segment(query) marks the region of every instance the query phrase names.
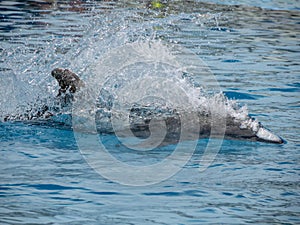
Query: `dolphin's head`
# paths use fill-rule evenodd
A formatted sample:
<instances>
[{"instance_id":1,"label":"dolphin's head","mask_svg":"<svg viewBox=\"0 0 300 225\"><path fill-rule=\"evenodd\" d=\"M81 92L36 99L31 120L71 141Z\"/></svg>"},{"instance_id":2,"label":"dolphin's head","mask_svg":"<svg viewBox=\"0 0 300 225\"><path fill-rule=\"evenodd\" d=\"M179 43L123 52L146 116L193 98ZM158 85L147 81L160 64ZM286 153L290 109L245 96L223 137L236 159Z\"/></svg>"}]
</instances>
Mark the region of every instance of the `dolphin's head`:
<instances>
[{"instance_id":1,"label":"dolphin's head","mask_svg":"<svg viewBox=\"0 0 300 225\"><path fill-rule=\"evenodd\" d=\"M62 76L64 72L64 69L60 68L54 68L56 69L52 70L51 75L58 80L61 80Z\"/></svg>"},{"instance_id":2,"label":"dolphin's head","mask_svg":"<svg viewBox=\"0 0 300 225\"><path fill-rule=\"evenodd\" d=\"M244 121L240 127L241 129L245 128L252 131L254 135L256 140L259 141L273 143L281 144L286 142L283 139L277 135L273 133L262 125L261 123L257 121L253 118L249 117L248 119Z\"/></svg>"},{"instance_id":3,"label":"dolphin's head","mask_svg":"<svg viewBox=\"0 0 300 225\"><path fill-rule=\"evenodd\" d=\"M286 142L282 139L282 138L277 135L273 133L269 130L261 125L256 133L256 135L258 139L258 141L262 141L267 142L281 144Z\"/></svg>"}]
</instances>

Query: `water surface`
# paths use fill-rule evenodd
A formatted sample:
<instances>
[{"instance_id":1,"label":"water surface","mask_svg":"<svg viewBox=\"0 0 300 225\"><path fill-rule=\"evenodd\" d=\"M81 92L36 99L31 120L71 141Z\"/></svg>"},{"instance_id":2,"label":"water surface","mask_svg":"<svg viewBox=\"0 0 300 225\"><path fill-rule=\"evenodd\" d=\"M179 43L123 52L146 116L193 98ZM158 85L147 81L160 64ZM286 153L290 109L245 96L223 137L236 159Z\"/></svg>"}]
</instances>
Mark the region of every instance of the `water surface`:
<instances>
[{"instance_id":1,"label":"water surface","mask_svg":"<svg viewBox=\"0 0 300 225\"><path fill-rule=\"evenodd\" d=\"M250 113L270 129L284 138L288 143L281 145L242 141L224 140L221 148L213 163L203 172L198 172L199 160L203 154L203 148L208 140L200 139L194 154L184 169L169 179L154 185L143 187L124 186L103 178L88 165L80 153L72 130L68 128L20 122L0 122L1 173L0 178L0 220L2 224L193 224L242 224L246 223L265 224L298 224L300 216L299 203L299 91L300 55L299 44L300 18L299 1L243 1L239 7L237 1L231 1L229 5L216 1L181 1L163 4L159 7L146 1L60 1L56 3L35 1L4 1L0 3L1 11L0 34L0 76L1 94L0 107L1 115L14 112L19 107L37 99L42 93L49 97L55 97L57 85L49 73L55 67L68 67L84 76L84 71L111 46L118 45L130 40L155 36L173 43L181 44L199 56L209 67L219 82L221 89L229 98L237 99L240 104L247 104ZM106 134L102 137L112 153L125 162L140 164L160 160L173 151L174 146L165 146L146 153L129 151L116 140L115 136ZM114 33L125 34L118 38Z\"/></svg>"}]
</instances>

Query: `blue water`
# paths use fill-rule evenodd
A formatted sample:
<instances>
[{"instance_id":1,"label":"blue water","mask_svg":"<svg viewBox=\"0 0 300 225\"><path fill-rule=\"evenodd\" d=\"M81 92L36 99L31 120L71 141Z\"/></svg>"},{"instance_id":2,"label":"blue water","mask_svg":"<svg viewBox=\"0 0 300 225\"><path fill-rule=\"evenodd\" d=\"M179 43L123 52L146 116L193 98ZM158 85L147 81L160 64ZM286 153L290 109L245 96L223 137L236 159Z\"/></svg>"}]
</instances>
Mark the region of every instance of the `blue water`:
<instances>
[{"instance_id":1,"label":"blue water","mask_svg":"<svg viewBox=\"0 0 300 225\"><path fill-rule=\"evenodd\" d=\"M242 105L248 105L249 113L287 141L282 145L236 140L224 140L220 149L214 160L205 171L199 172L199 163L208 139L199 139L194 153L183 169L170 178L149 186L122 185L98 174L85 160L78 146L72 128L57 124L27 122L0 122L0 197L0 224L247 224L300 224L299 180L300 144L299 122L300 26L299 1L242 1L242 7L235 7L236 0L224 5L222 1L195 1L168 3L156 8L148 4L134 1L58 1L57 4L38 1L0 1L1 14L0 27L0 78L1 92L0 109L1 115L17 111L21 105L26 105L42 95L56 96L57 84L50 75L51 68L65 66L82 73L103 52L85 51L91 47L95 48L94 42L102 44L101 49L120 44L124 40L113 35L117 31L123 31L128 39L134 39L140 35L144 38L154 35L168 41L182 45L199 56L209 67L220 84L221 89L228 98L235 99ZM140 166L158 162L170 155L176 146L172 145L162 146L147 152L128 150L113 134L103 134L100 138L112 155L129 164Z\"/></svg>"}]
</instances>

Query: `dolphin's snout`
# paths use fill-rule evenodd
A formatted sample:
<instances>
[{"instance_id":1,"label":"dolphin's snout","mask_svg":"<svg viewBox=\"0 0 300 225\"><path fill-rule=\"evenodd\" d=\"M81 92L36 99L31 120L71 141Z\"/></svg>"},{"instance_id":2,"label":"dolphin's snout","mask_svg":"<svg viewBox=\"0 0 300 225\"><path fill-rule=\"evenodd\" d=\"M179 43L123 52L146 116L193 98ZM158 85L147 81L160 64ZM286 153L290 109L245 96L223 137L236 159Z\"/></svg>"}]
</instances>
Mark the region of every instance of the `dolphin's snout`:
<instances>
[{"instance_id":1,"label":"dolphin's snout","mask_svg":"<svg viewBox=\"0 0 300 225\"><path fill-rule=\"evenodd\" d=\"M256 134L256 136L262 141L276 143L281 144L285 142L282 138L277 135L273 133L267 129L261 126L261 128L260 126Z\"/></svg>"}]
</instances>

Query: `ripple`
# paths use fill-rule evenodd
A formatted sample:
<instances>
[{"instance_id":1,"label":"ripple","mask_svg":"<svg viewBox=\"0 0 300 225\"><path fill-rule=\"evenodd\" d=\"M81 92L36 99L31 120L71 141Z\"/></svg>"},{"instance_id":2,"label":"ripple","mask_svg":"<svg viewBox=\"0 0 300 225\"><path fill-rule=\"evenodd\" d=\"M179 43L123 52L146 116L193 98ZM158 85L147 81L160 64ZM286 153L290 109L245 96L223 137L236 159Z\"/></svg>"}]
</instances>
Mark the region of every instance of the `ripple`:
<instances>
[{"instance_id":1,"label":"ripple","mask_svg":"<svg viewBox=\"0 0 300 225\"><path fill-rule=\"evenodd\" d=\"M293 92L291 93L295 92L299 92L300 90L299 88L272 88L268 89L269 91L284 92Z\"/></svg>"},{"instance_id":2,"label":"ripple","mask_svg":"<svg viewBox=\"0 0 300 225\"><path fill-rule=\"evenodd\" d=\"M222 60L222 62L229 63L243 62L241 60L235 59L225 59L227 60Z\"/></svg>"},{"instance_id":3,"label":"ripple","mask_svg":"<svg viewBox=\"0 0 300 225\"><path fill-rule=\"evenodd\" d=\"M79 187L65 186L54 184L35 184L33 185L25 185L28 187L32 187L38 190L52 190L50 191L55 190L74 190L72 189L87 190L84 188Z\"/></svg>"},{"instance_id":4,"label":"ripple","mask_svg":"<svg viewBox=\"0 0 300 225\"><path fill-rule=\"evenodd\" d=\"M255 100L259 98L265 97L261 95L249 94L240 92L228 91L224 91L223 93L230 99L240 99Z\"/></svg>"},{"instance_id":5,"label":"ripple","mask_svg":"<svg viewBox=\"0 0 300 225\"><path fill-rule=\"evenodd\" d=\"M170 197L179 196L183 194L179 192L149 192L147 193L143 193L143 195L152 196L165 196Z\"/></svg>"}]
</instances>

